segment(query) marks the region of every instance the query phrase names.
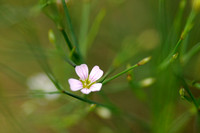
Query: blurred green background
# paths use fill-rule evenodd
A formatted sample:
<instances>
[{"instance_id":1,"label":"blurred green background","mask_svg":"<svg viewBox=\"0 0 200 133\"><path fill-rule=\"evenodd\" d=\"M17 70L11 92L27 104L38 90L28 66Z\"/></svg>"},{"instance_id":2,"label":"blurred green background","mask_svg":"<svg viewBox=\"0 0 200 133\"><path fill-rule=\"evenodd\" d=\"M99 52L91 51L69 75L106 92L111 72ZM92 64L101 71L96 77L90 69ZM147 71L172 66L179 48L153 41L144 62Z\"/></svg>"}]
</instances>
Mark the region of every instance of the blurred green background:
<instances>
[{"instance_id":1,"label":"blurred green background","mask_svg":"<svg viewBox=\"0 0 200 133\"><path fill-rule=\"evenodd\" d=\"M119 112L103 107L94 107L88 104L64 94L43 94L44 91L50 92L57 90L48 79L45 74L34 55L34 51L39 52L38 57L40 61L45 62L47 58L50 67L58 80L65 90L70 91L68 83L68 78L77 78L74 69L62 57L62 53L56 48L59 44L65 55L70 55L64 38L59 30L60 26L64 27L72 41L67 25L65 15L61 1L57 0L44 0L38 1L30 0L26 1L22 0L1 0L0 3L0 133L92 133L187 133L198 132L200 127L199 116L194 105L179 95L179 89L184 86L175 75L180 74L187 82L191 91L198 102L200 84L200 56L199 52L200 30L200 18L198 12L191 24L192 29L188 32L179 48L177 59L172 60L168 66L160 70L159 67L163 60L168 56L175 46L185 26L192 8L192 1L188 0L167 1L161 0L66 0L73 27L82 53L85 61L91 71L93 65L98 65L106 73L110 68L115 68L111 76L127 68L128 65L134 65L142 59L148 56L152 56L152 60L148 63L110 82L102 87L102 92L92 93L88 98L100 103L111 104L115 106ZM191 50L195 52L190 56L187 52ZM80 92L72 92L78 95L83 96ZM49 36L50 33L54 34L55 39Z\"/></svg>"}]
</instances>

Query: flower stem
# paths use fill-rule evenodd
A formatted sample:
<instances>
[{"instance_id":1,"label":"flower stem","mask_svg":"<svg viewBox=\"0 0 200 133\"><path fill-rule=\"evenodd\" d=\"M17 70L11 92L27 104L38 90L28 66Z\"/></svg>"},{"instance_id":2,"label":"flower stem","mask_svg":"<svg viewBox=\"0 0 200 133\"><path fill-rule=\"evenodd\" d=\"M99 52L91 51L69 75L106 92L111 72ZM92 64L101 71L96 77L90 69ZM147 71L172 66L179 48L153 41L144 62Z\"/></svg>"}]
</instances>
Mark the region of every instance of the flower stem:
<instances>
[{"instance_id":1,"label":"flower stem","mask_svg":"<svg viewBox=\"0 0 200 133\"><path fill-rule=\"evenodd\" d=\"M63 91L65 90L61 91L63 94L67 94L67 95L75 98L84 102L91 104L96 104L98 106L103 106L109 108L110 108L110 106L99 103L91 100L87 99L84 98L71 93L67 91Z\"/></svg>"},{"instance_id":2,"label":"flower stem","mask_svg":"<svg viewBox=\"0 0 200 133\"><path fill-rule=\"evenodd\" d=\"M185 26L181 35L180 36L180 37L173 50L172 51L160 65L159 68L162 69L166 68L170 63L170 61L173 56L178 50L178 49L180 46L182 42L185 38L186 36L192 28L193 26L193 21L196 15L196 12L193 10L192 10L188 18Z\"/></svg>"},{"instance_id":3,"label":"flower stem","mask_svg":"<svg viewBox=\"0 0 200 133\"><path fill-rule=\"evenodd\" d=\"M107 72L105 74L100 80L101 81L98 81L102 83L108 76L110 74L114 71L115 68L111 66Z\"/></svg>"},{"instance_id":4,"label":"flower stem","mask_svg":"<svg viewBox=\"0 0 200 133\"><path fill-rule=\"evenodd\" d=\"M189 52L184 55L182 60L185 65L193 55L195 55L199 50L200 52L200 42L198 42Z\"/></svg>"},{"instance_id":5,"label":"flower stem","mask_svg":"<svg viewBox=\"0 0 200 133\"><path fill-rule=\"evenodd\" d=\"M151 56L147 57L143 59L136 64L119 73L110 78L106 80L103 80L108 76L106 75L105 74L106 77L105 77L101 80L103 85L112 80L120 76L133 69L136 67L140 66L145 64L151 60ZM108 74L113 71L113 68L111 68L109 72L108 70Z\"/></svg>"},{"instance_id":6,"label":"flower stem","mask_svg":"<svg viewBox=\"0 0 200 133\"><path fill-rule=\"evenodd\" d=\"M59 29L63 36L67 44L69 49L70 49L70 52L73 48L73 47L66 32L62 27L57 28Z\"/></svg>"},{"instance_id":7,"label":"flower stem","mask_svg":"<svg viewBox=\"0 0 200 133\"><path fill-rule=\"evenodd\" d=\"M77 50L77 53L80 55L78 56L82 56L80 54L80 52L77 39L76 38L73 27L71 21L69 13L67 6L65 2L65 0L62 0L62 2L65 14L67 21L68 26L71 34L70 34L72 38L72 41Z\"/></svg>"},{"instance_id":8,"label":"flower stem","mask_svg":"<svg viewBox=\"0 0 200 133\"><path fill-rule=\"evenodd\" d=\"M199 110L199 105L192 93L189 88L186 82L183 78L179 76L179 78L181 81L184 88L189 95L197 110L198 112Z\"/></svg>"},{"instance_id":9,"label":"flower stem","mask_svg":"<svg viewBox=\"0 0 200 133\"><path fill-rule=\"evenodd\" d=\"M103 85L116 78L120 76L133 69L141 65L138 64L136 64L131 67L119 73L108 79L103 81L102 83Z\"/></svg>"}]
</instances>

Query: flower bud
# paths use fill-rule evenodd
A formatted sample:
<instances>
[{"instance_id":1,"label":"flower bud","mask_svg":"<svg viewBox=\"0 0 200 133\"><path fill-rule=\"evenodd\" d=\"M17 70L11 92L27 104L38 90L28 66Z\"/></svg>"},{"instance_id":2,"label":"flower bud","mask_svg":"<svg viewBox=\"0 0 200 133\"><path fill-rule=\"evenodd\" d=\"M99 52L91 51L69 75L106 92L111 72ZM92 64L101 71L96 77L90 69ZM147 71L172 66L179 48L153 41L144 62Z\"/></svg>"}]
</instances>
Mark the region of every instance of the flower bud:
<instances>
[{"instance_id":1,"label":"flower bud","mask_svg":"<svg viewBox=\"0 0 200 133\"><path fill-rule=\"evenodd\" d=\"M53 44L55 44L55 40L56 40L54 33L52 29L50 29L48 33L48 35L49 41Z\"/></svg>"},{"instance_id":2,"label":"flower bud","mask_svg":"<svg viewBox=\"0 0 200 133\"><path fill-rule=\"evenodd\" d=\"M177 53L175 53L172 57L170 61L172 62L177 59L177 58L179 54Z\"/></svg>"},{"instance_id":3,"label":"flower bud","mask_svg":"<svg viewBox=\"0 0 200 133\"><path fill-rule=\"evenodd\" d=\"M133 77L132 78L133 74L132 76L133 70L131 70L127 72L127 78L128 82L132 81ZM127 69L131 67L131 65L129 63L127 66Z\"/></svg>"},{"instance_id":4,"label":"flower bud","mask_svg":"<svg viewBox=\"0 0 200 133\"><path fill-rule=\"evenodd\" d=\"M91 104L89 108L89 112L91 112L96 108L96 104Z\"/></svg>"},{"instance_id":5,"label":"flower bud","mask_svg":"<svg viewBox=\"0 0 200 133\"><path fill-rule=\"evenodd\" d=\"M183 88L182 87L179 91L179 93L182 99L184 99L185 93L185 89Z\"/></svg>"},{"instance_id":6,"label":"flower bud","mask_svg":"<svg viewBox=\"0 0 200 133\"><path fill-rule=\"evenodd\" d=\"M178 57L178 53L177 53L173 55L172 58L175 59Z\"/></svg>"},{"instance_id":7,"label":"flower bud","mask_svg":"<svg viewBox=\"0 0 200 133\"><path fill-rule=\"evenodd\" d=\"M151 56L147 57L141 60L138 64L140 67L140 65L144 65L145 64L151 60Z\"/></svg>"},{"instance_id":8,"label":"flower bud","mask_svg":"<svg viewBox=\"0 0 200 133\"><path fill-rule=\"evenodd\" d=\"M127 77L127 79L129 82L132 81L132 77L131 74L128 74Z\"/></svg>"}]
</instances>

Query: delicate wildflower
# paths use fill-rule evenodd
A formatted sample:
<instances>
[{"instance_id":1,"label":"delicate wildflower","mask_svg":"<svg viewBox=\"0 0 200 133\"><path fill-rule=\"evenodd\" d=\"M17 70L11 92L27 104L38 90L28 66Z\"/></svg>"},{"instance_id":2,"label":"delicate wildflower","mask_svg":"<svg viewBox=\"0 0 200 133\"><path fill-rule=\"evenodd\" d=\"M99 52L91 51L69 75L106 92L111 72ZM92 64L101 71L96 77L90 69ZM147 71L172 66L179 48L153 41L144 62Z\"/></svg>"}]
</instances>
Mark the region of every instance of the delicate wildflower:
<instances>
[{"instance_id":1,"label":"delicate wildflower","mask_svg":"<svg viewBox=\"0 0 200 133\"><path fill-rule=\"evenodd\" d=\"M88 66L85 64L81 64L83 65L77 66L76 65L75 70L80 79L79 80L71 78L68 81L70 85L70 87L72 91L76 91L81 90L81 92L85 94L89 94L91 92L100 91L102 86L102 83L96 83L96 81L102 77L103 73L103 71L98 67L100 66L94 66L89 75L88 72Z\"/></svg>"}]
</instances>

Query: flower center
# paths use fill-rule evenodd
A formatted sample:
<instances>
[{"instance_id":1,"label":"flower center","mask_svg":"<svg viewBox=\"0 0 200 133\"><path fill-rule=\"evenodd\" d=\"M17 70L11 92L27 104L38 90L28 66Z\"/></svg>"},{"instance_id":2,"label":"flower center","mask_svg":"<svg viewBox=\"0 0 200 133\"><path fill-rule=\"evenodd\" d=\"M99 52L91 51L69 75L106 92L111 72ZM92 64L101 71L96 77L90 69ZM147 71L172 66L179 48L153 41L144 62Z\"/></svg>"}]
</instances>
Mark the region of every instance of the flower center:
<instances>
[{"instance_id":1,"label":"flower center","mask_svg":"<svg viewBox=\"0 0 200 133\"><path fill-rule=\"evenodd\" d=\"M88 78L84 81L80 80L82 82L83 88L85 88L89 89L95 82L91 82Z\"/></svg>"}]
</instances>

